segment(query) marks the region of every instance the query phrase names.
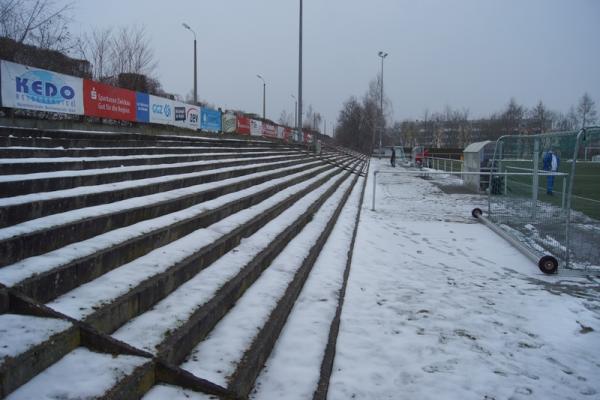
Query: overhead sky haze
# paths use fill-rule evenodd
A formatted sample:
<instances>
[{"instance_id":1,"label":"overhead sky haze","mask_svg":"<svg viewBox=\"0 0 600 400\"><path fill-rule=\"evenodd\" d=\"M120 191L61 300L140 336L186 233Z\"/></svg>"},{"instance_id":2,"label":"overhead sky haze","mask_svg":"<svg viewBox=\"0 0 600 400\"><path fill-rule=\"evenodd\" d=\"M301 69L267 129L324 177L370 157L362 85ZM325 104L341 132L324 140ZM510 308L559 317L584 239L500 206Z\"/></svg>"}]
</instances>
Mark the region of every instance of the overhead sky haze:
<instances>
[{"instance_id":1,"label":"overhead sky haze","mask_svg":"<svg viewBox=\"0 0 600 400\"><path fill-rule=\"evenodd\" d=\"M349 0L304 0L304 78L303 93L305 109L310 105L325 117L330 132L344 101L351 96L362 97L380 70L379 49L389 53L384 64L384 90L392 105L392 120L421 117L424 110L441 111L447 106L469 110L471 118L485 117L502 110L512 97L529 108L542 99L550 109L566 112L586 91L600 105L600 0L373 0L369 2ZM73 31L75 35L95 28L133 24L146 26L158 65L155 74L166 91L184 96L193 89L193 35L182 27L183 22L189 24L198 36L198 97L217 106L262 114L262 82L255 76L260 73L267 82L267 117L277 121L283 109L292 114L298 89L298 0L140 1L101 0L75 2Z\"/></svg>"}]
</instances>

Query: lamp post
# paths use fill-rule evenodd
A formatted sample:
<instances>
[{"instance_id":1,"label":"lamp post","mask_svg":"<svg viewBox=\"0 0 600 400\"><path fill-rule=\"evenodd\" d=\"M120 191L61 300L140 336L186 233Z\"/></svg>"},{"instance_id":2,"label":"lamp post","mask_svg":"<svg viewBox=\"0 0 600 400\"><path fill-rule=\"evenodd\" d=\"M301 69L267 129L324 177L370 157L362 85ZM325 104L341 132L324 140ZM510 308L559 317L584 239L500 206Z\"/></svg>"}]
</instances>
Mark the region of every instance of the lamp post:
<instances>
[{"instance_id":1,"label":"lamp post","mask_svg":"<svg viewBox=\"0 0 600 400\"><path fill-rule=\"evenodd\" d=\"M302 129L302 106L303 102L302 95L302 47L303 11L303 2L304 1L300 0L299 5L299 66L298 73L299 71L298 82L298 104L297 127L297 131L299 135L301 135Z\"/></svg>"},{"instance_id":2,"label":"lamp post","mask_svg":"<svg viewBox=\"0 0 600 400\"><path fill-rule=\"evenodd\" d=\"M298 105L297 98L293 95L290 96L295 100L294 115L294 123L297 123L297 117Z\"/></svg>"},{"instance_id":3,"label":"lamp post","mask_svg":"<svg viewBox=\"0 0 600 400\"><path fill-rule=\"evenodd\" d=\"M378 55L381 59L381 71L380 94L380 110L382 118L382 120L379 135L379 159L381 159L382 147L382 132L384 127L383 114L383 62L384 60L388 55L389 54L379 50Z\"/></svg>"},{"instance_id":4,"label":"lamp post","mask_svg":"<svg viewBox=\"0 0 600 400\"><path fill-rule=\"evenodd\" d=\"M196 35L195 31L191 29L191 28L188 24L184 23L182 23L183 27L188 30L192 32L194 36L194 104L196 105L198 101L197 96L197 56L196 43L197 43L196 39Z\"/></svg>"},{"instance_id":5,"label":"lamp post","mask_svg":"<svg viewBox=\"0 0 600 400\"><path fill-rule=\"evenodd\" d=\"M263 82L263 119L266 119L266 85L265 81L261 75L259 74L255 75Z\"/></svg>"}]
</instances>

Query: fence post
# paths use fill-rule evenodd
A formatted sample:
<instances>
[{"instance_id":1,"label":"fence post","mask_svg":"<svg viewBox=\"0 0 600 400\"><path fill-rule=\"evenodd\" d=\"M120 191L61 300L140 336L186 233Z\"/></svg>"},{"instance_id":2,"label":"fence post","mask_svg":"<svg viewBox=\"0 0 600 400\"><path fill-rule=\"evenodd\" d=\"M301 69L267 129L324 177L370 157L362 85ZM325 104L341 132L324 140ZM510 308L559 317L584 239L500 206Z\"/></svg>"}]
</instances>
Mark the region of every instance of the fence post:
<instances>
[{"instance_id":1,"label":"fence post","mask_svg":"<svg viewBox=\"0 0 600 400\"><path fill-rule=\"evenodd\" d=\"M568 189L567 198L567 210L566 222L565 243L566 252L565 261L565 266L568 267L570 262L570 225L571 207L572 189L573 187L576 169L576 161L578 156L580 140L582 136L585 136L585 129L581 129L578 133L576 139L572 161L571 169L571 173L569 177Z\"/></svg>"},{"instance_id":2,"label":"fence post","mask_svg":"<svg viewBox=\"0 0 600 400\"><path fill-rule=\"evenodd\" d=\"M539 162L539 150L540 142L538 138L534 139L533 162L533 167L532 200L532 218L535 219L537 214L537 204L538 196L539 178L538 174Z\"/></svg>"},{"instance_id":3,"label":"fence post","mask_svg":"<svg viewBox=\"0 0 600 400\"><path fill-rule=\"evenodd\" d=\"M374 176L373 183L372 203L372 211L375 211L375 207L376 189L376 184L377 172L379 171L374 171L373 176Z\"/></svg>"},{"instance_id":4,"label":"fence post","mask_svg":"<svg viewBox=\"0 0 600 400\"><path fill-rule=\"evenodd\" d=\"M563 175L562 184L562 197L561 206L563 209L564 211L566 204L565 206L566 196L566 190L567 192L566 185L566 176Z\"/></svg>"}]
</instances>

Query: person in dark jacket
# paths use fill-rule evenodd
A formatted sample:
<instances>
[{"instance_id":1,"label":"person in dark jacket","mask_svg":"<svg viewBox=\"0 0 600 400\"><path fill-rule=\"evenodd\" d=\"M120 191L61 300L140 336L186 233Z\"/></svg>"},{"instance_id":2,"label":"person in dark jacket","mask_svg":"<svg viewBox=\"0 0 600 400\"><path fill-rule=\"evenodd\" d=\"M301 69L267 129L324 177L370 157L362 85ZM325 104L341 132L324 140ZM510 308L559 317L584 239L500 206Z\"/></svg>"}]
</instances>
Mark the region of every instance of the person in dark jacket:
<instances>
[{"instance_id":1,"label":"person in dark jacket","mask_svg":"<svg viewBox=\"0 0 600 400\"><path fill-rule=\"evenodd\" d=\"M391 149L391 158L390 160L391 166L395 168L395 164L396 156L395 149L393 146Z\"/></svg>"}]
</instances>

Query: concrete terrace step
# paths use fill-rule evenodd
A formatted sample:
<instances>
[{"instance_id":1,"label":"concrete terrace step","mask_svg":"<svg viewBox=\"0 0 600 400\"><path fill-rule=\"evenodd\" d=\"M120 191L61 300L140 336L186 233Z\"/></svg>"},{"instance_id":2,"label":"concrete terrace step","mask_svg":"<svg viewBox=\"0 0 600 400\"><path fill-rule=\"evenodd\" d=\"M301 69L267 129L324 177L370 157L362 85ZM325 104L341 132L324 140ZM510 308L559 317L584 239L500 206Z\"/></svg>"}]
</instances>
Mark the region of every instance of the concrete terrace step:
<instances>
[{"instance_id":1,"label":"concrete terrace step","mask_svg":"<svg viewBox=\"0 0 600 400\"><path fill-rule=\"evenodd\" d=\"M170 213L225 195L311 169L328 165L316 160L296 166L288 167L207 183L141 197L137 197L107 204L74 210L33 220L0 230L0 245L5 249L0 260L0 267L14 262L50 251L75 241L81 241L105 232Z\"/></svg>"},{"instance_id":2,"label":"concrete terrace step","mask_svg":"<svg viewBox=\"0 0 600 400\"><path fill-rule=\"evenodd\" d=\"M112 332L130 319L142 313L238 244L242 238L250 235L308 193L314 192L330 174L325 172L326 176L319 176L286 189L258 204L224 219L204 229L200 229L176 241L155 250L141 257L65 294L48 304L52 308L78 319L82 319L104 332Z\"/></svg>"},{"instance_id":3,"label":"concrete terrace step","mask_svg":"<svg viewBox=\"0 0 600 400\"><path fill-rule=\"evenodd\" d=\"M286 146L282 142L253 137L251 136L232 138L223 137L219 135L203 135L199 134L191 135L149 135L141 133L133 133L101 131L63 130L60 129L56 130L28 128L0 127L0 138L13 139L36 139L69 140L79 140L107 142L118 142L122 143L135 142L136 146L158 142L171 143L179 143L196 145L200 144L221 145L227 145L237 147L246 147L258 145L268 145L273 147Z\"/></svg>"},{"instance_id":4,"label":"concrete terrace step","mask_svg":"<svg viewBox=\"0 0 600 400\"><path fill-rule=\"evenodd\" d=\"M170 137L158 138L151 140L128 139L126 138L122 139L117 135L108 138L104 137L78 138L67 136L56 138L42 136L38 137L26 136L28 137L18 137L11 135L9 136L0 136L0 146L5 147L28 147L51 148L61 147L64 148L74 148L91 147L95 148L118 147L146 147L150 145L154 147L168 148L174 146L223 146L234 147L263 146L268 145L272 147L279 147L283 145L276 142L252 140L231 140L200 138L184 138Z\"/></svg>"},{"instance_id":5,"label":"concrete terrace step","mask_svg":"<svg viewBox=\"0 0 600 400\"><path fill-rule=\"evenodd\" d=\"M46 302L65 292L110 270L145 254L154 248L162 246L180 238L198 229L202 228L243 209L256 204L286 188L306 180L331 169L331 166L322 166L318 165L313 168L280 178L270 180L260 184L210 200L183 210L125 227L117 231L113 230L85 241L78 242L37 258L28 259L0 270L0 282L10 285L16 285L19 291L41 302ZM44 270L39 269L37 260L44 260ZM57 260L56 264L49 260Z\"/></svg>"},{"instance_id":6,"label":"concrete terrace step","mask_svg":"<svg viewBox=\"0 0 600 400\"><path fill-rule=\"evenodd\" d=\"M0 159L0 175L12 175L56 171L70 171L111 168L147 165L187 163L198 161L218 160L236 158L273 156L283 154L284 149L276 150L265 148L256 148L263 151L243 152L238 149L226 149L220 152L206 153L192 153L177 155L147 155L95 157L72 157L50 158L10 158Z\"/></svg>"},{"instance_id":7,"label":"concrete terrace step","mask_svg":"<svg viewBox=\"0 0 600 400\"><path fill-rule=\"evenodd\" d=\"M21 147L0 147L0 158L4 159L35 158L95 157L119 157L132 156L155 155L198 154L219 153L226 151L233 151L241 153L254 152L258 152L273 149L271 146L238 147L224 146L225 147L207 146L179 146L175 147L120 147L98 148L89 147L85 148L71 148L67 149L59 147L55 148ZM287 149L287 146L281 149Z\"/></svg>"},{"instance_id":8,"label":"concrete terrace step","mask_svg":"<svg viewBox=\"0 0 600 400\"><path fill-rule=\"evenodd\" d=\"M269 370L287 368L285 359L296 358L305 368L301 374L308 389L296 392L310 395L326 385L343 293L352 230L363 187L366 157L325 146L319 157L287 145L263 140L160 136L73 131L12 130L0 126L0 141L30 148L0 148L0 184L30 181L24 193L0 200L0 398L171 398L223 399L248 398L260 373L255 399L265 392L287 397L268 385L300 385L269 378ZM310 320L320 327L316 335L296 320ZM289 335L302 336L303 346L290 345ZM310 363L299 347L311 348ZM52 183L52 179L70 179L70 183ZM55 149L65 145L78 148Z\"/></svg>"},{"instance_id":9,"label":"concrete terrace step","mask_svg":"<svg viewBox=\"0 0 600 400\"><path fill-rule=\"evenodd\" d=\"M0 175L0 197L11 197L34 193L62 190L78 187L99 185L129 180L137 180L169 175L192 173L227 167L248 165L265 162L290 161L307 156L294 152L289 152L271 156L259 156L248 158L232 158L221 160L205 160L186 163L166 164L161 164L149 166L135 166L75 171L56 171L17 175Z\"/></svg>"},{"instance_id":10,"label":"concrete terrace step","mask_svg":"<svg viewBox=\"0 0 600 400\"><path fill-rule=\"evenodd\" d=\"M114 337L154 353L160 354L163 359L175 363L180 362L197 342L201 340L260 274L286 245L310 219L320 205L343 180L347 179L347 175L331 179L323 186L309 194L255 232L176 290L145 313L133 319L114 333ZM149 334L141 336L137 333L144 331L154 324L155 328ZM159 320L158 326L154 321Z\"/></svg>"},{"instance_id":11,"label":"concrete terrace step","mask_svg":"<svg viewBox=\"0 0 600 400\"><path fill-rule=\"evenodd\" d=\"M360 177L328 240L319 255L305 285L288 318L284 329L257 380L250 398L258 400L268 398L304 399L311 398L326 399L329 379L331 371L342 303L345 291L345 285L348 277L354 238L364 191L365 179Z\"/></svg>"},{"instance_id":12,"label":"concrete terrace step","mask_svg":"<svg viewBox=\"0 0 600 400\"><path fill-rule=\"evenodd\" d=\"M311 270L315 260L335 223L356 180L355 176L348 178L315 214L311 222L307 224L297 236L290 240L270 265L216 326L207 338L192 350L183 364L182 368L216 383L226 386L240 397L247 397L264 362L268 357L293 305Z\"/></svg>"},{"instance_id":13,"label":"concrete terrace step","mask_svg":"<svg viewBox=\"0 0 600 400\"><path fill-rule=\"evenodd\" d=\"M75 209L116 202L122 200L181 189L192 186L231 179L287 167L300 166L315 159L309 157L283 161L256 163L244 166L228 167L186 174L168 175L160 177L129 181L49 192L37 193L0 199L0 228L30 220Z\"/></svg>"}]
</instances>

